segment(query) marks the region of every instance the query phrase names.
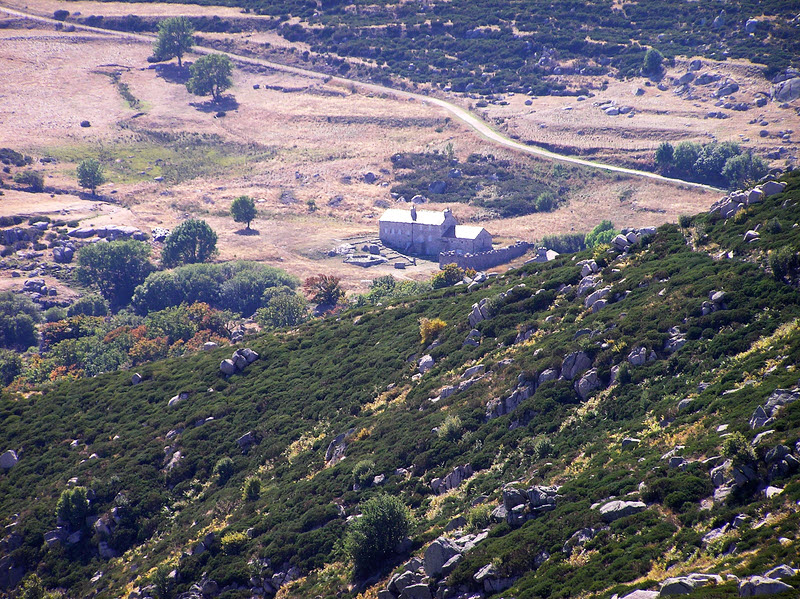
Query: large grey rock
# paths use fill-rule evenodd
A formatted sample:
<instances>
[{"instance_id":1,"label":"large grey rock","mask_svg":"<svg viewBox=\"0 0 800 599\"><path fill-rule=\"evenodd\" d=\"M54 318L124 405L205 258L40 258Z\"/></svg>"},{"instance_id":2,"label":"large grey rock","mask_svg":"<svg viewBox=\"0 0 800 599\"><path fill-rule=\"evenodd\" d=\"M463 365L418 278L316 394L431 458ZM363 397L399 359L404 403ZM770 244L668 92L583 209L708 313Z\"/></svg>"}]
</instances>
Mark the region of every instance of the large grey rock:
<instances>
[{"instance_id":1,"label":"large grey rock","mask_svg":"<svg viewBox=\"0 0 800 599\"><path fill-rule=\"evenodd\" d=\"M325 463L331 465L340 461L344 458L346 447L345 440L347 433L342 433L338 435L330 442L325 455Z\"/></svg>"},{"instance_id":2,"label":"large grey rock","mask_svg":"<svg viewBox=\"0 0 800 599\"><path fill-rule=\"evenodd\" d=\"M771 94L774 101L779 102L790 102L800 97L800 77L795 77L790 79L780 82L773 86Z\"/></svg>"},{"instance_id":3,"label":"large grey rock","mask_svg":"<svg viewBox=\"0 0 800 599\"><path fill-rule=\"evenodd\" d=\"M238 371L242 371L248 364L247 360L244 355L237 351L232 355L231 360Z\"/></svg>"},{"instance_id":4,"label":"large grey rock","mask_svg":"<svg viewBox=\"0 0 800 599\"><path fill-rule=\"evenodd\" d=\"M768 181L760 185L760 187L766 197L772 196L782 192L786 186L786 182Z\"/></svg>"},{"instance_id":5,"label":"large grey rock","mask_svg":"<svg viewBox=\"0 0 800 599\"><path fill-rule=\"evenodd\" d=\"M439 576L442 572L443 566L454 556L461 553L455 544L451 539L444 537L439 537L430 544L426 549L424 555L423 567L426 575L433 577Z\"/></svg>"},{"instance_id":6,"label":"large grey rock","mask_svg":"<svg viewBox=\"0 0 800 599\"><path fill-rule=\"evenodd\" d=\"M591 360L585 352L580 351L568 354L564 359L561 370L561 375L563 379L572 380L576 376L584 372L590 368L592 364Z\"/></svg>"},{"instance_id":7,"label":"large grey rock","mask_svg":"<svg viewBox=\"0 0 800 599\"><path fill-rule=\"evenodd\" d=\"M646 363L647 355L647 351L644 346L640 346L629 353L627 359L630 364L635 367L643 365Z\"/></svg>"},{"instance_id":8,"label":"large grey rock","mask_svg":"<svg viewBox=\"0 0 800 599\"><path fill-rule=\"evenodd\" d=\"M594 304L605 297L611 291L611 287L604 287L593 292L586 297L584 301L585 308L590 308L594 306Z\"/></svg>"},{"instance_id":9,"label":"large grey rock","mask_svg":"<svg viewBox=\"0 0 800 599\"><path fill-rule=\"evenodd\" d=\"M546 369L539 375L538 380L538 385L540 386L544 383L551 381L557 380L559 375L557 370L553 369Z\"/></svg>"},{"instance_id":10,"label":"large grey rock","mask_svg":"<svg viewBox=\"0 0 800 599\"><path fill-rule=\"evenodd\" d=\"M475 376L479 376L485 373L485 365L480 364L467 368L460 378L464 379L471 378Z\"/></svg>"},{"instance_id":11,"label":"large grey rock","mask_svg":"<svg viewBox=\"0 0 800 599\"><path fill-rule=\"evenodd\" d=\"M796 390L776 389L767 399L764 409L768 416L774 417L777 411L782 407L800 399L800 391Z\"/></svg>"},{"instance_id":12,"label":"large grey rock","mask_svg":"<svg viewBox=\"0 0 800 599\"><path fill-rule=\"evenodd\" d=\"M761 576L753 576L741 581L739 585L739 597L748 597L768 595L780 593L794 589L795 588L779 580L769 578Z\"/></svg>"},{"instance_id":13,"label":"large grey rock","mask_svg":"<svg viewBox=\"0 0 800 599\"><path fill-rule=\"evenodd\" d=\"M659 595L659 591L636 590L619 599L656 599Z\"/></svg>"},{"instance_id":14,"label":"large grey rock","mask_svg":"<svg viewBox=\"0 0 800 599\"><path fill-rule=\"evenodd\" d=\"M419 361L418 366L419 373L423 374L428 371L434 366L435 362L432 356L426 354L426 355L422 357Z\"/></svg>"},{"instance_id":15,"label":"large grey rock","mask_svg":"<svg viewBox=\"0 0 800 599\"><path fill-rule=\"evenodd\" d=\"M614 500L602 505L599 509L600 513L606 522L611 522L620 518L635 514L645 510L647 506L642 501L630 501Z\"/></svg>"},{"instance_id":16,"label":"large grey rock","mask_svg":"<svg viewBox=\"0 0 800 599\"><path fill-rule=\"evenodd\" d=\"M238 351L239 354L243 356L248 364L250 364L255 361L260 357L258 353L249 348L245 348Z\"/></svg>"},{"instance_id":17,"label":"large grey rock","mask_svg":"<svg viewBox=\"0 0 800 599\"><path fill-rule=\"evenodd\" d=\"M15 451L9 449L3 453L0 457L0 468L7 470L11 469L16 465L18 461L18 457Z\"/></svg>"},{"instance_id":18,"label":"large grey rock","mask_svg":"<svg viewBox=\"0 0 800 599\"><path fill-rule=\"evenodd\" d=\"M428 585L421 583L407 586L405 589L400 595L400 599L433 599Z\"/></svg>"},{"instance_id":19,"label":"large grey rock","mask_svg":"<svg viewBox=\"0 0 800 599\"><path fill-rule=\"evenodd\" d=\"M232 375L237 371L236 367L234 363L231 359L226 359L220 362L220 370L223 374L228 375Z\"/></svg>"},{"instance_id":20,"label":"large grey rock","mask_svg":"<svg viewBox=\"0 0 800 599\"><path fill-rule=\"evenodd\" d=\"M798 570L787 565L782 564L768 571L764 575L764 577L772 579L779 580L786 578L790 578L794 576L798 573Z\"/></svg>"},{"instance_id":21,"label":"large grey rock","mask_svg":"<svg viewBox=\"0 0 800 599\"><path fill-rule=\"evenodd\" d=\"M417 572L407 570L391 577L388 586L388 590L398 595L404 591L409 586L421 583L424 579L423 575Z\"/></svg>"},{"instance_id":22,"label":"large grey rock","mask_svg":"<svg viewBox=\"0 0 800 599\"><path fill-rule=\"evenodd\" d=\"M588 397L590 393L601 386L601 382L598 376L596 369L590 369L575 383L574 387L581 399L584 400Z\"/></svg>"},{"instance_id":23,"label":"large grey rock","mask_svg":"<svg viewBox=\"0 0 800 599\"><path fill-rule=\"evenodd\" d=\"M769 418L766 413L766 412L762 406L758 406L751 417L749 422L751 429L761 428L766 424Z\"/></svg>"},{"instance_id":24,"label":"large grey rock","mask_svg":"<svg viewBox=\"0 0 800 599\"><path fill-rule=\"evenodd\" d=\"M661 583L659 594L660 597L664 596L683 595L691 593L695 589L695 585L686 577L676 577L674 578L668 578Z\"/></svg>"}]
</instances>

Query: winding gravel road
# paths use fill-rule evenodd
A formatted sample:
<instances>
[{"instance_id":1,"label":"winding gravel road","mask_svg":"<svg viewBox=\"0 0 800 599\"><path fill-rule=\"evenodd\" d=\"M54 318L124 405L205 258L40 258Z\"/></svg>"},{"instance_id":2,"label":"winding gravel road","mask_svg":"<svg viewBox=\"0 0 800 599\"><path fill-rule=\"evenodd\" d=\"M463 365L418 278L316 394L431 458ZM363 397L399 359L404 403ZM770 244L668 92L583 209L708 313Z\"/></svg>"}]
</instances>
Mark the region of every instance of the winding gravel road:
<instances>
[{"instance_id":1,"label":"winding gravel road","mask_svg":"<svg viewBox=\"0 0 800 599\"><path fill-rule=\"evenodd\" d=\"M655 173L616 166L582 159L560 154L518 142L503 135L469 111L455 104L435 97L399 90L381 85L333 76L319 72L228 52L222 52L205 46L195 46L192 52L199 54L220 53L239 63L260 66L279 71L352 87L365 91L382 94L390 94L397 98L411 99L442 108L470 128L487 141L525 154L537 156L556 161L640 177L671 184L705 189L724 193L724 190L707 185L662 176ZM124 32L84 25L74 24L74 28L138 41L149 44L153 43L155 36ZM0 11L16 17L26 18L54 25L63 23L54 19L6 7L0 4Z\"/></svg>"}]
</instances>

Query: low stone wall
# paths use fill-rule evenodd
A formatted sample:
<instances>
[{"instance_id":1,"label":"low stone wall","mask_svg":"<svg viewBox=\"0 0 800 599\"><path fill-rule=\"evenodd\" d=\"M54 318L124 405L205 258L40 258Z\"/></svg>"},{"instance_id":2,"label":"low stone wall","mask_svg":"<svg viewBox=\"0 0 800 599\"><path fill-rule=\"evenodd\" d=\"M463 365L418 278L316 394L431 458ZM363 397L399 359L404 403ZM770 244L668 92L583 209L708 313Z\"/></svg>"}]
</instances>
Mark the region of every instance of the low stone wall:
<instances>
[{"instance_id":1,"label":"low stone wall","mask_svg":"<svg viewBox=\"0 0 800 599\"><path fill-rule=\"evenodd\" d=\"M465 269L469 268L480 271L508 262L525 254L533 245L526 242L519 241L512 245L507 247L471 254L459 254L453 251L439 253L439 264L441 269L448 264L456 264L460 267Z\"/></svg>"}]
</instances>

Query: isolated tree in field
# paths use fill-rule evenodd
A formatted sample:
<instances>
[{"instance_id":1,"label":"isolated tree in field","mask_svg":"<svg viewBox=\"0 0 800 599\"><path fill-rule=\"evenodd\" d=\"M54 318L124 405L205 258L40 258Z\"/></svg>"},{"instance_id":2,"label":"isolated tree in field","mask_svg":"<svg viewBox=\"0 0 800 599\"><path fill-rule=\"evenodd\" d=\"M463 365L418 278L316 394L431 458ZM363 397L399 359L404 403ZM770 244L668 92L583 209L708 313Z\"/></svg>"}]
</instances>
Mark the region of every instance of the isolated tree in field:
<instances>
[{"instance_id":1,"label":"isolated tree in field","mask_svg":"<svg viewBox=\"0 0 800 599\"><path fill-rule=\"evenodd\" d=\"M220 100L221 93L232 86L232 77L233 66L231 61L227 56L220 54L210 54L200 58L190 66L191 77L186 85L189 92L193 94L202 96L210 94L216 103Z\"/></svg>"},{"instance_id":2,"label":"isolated tree in field","mask_svg":"<svg viewBox=\"0 0 800 599\"><path fill-rule=\"evenodd\" d=\"M153 54L157 62L167 61L174 57L178 58L178 66L182 68L182 57L186 52L190 51L194 44L194 30L189 20L184 17L173 17L162 20L158 26L158 36L154 46Z\"/></svg>"},{"instance_id":3,"label":"isolated tree in field","mask_svg":"<svg viewBox=\"0 0 800 599\"><path fill-rule=\"evenodd\" d=\"M95 195L95 188L105 183L104 170L102 165L96 159L86 159L79 164L77 170L78 181L80 186L91 190L92 195Z\"/></svg>"},{"instance_id":4,"label":"isolated tree in field","mask_svg":"<svg viewBox=\"0 0 800 599\"><path fill-rule=\"evenodd\" d=\"M645 75L659 75L662 69L663 55L657 50L653 48L649 48L646 52L643 60L642 73Z\"/></svg>"},{"instance_id":5,"label":"isolated tree in field","mask_svg":"<svg viewBox=\"0 0 800 599\"><path fill-rule=\"evenodd\" d=\"M131 240L98 244L93 244L85 246L79 250L77 257L78 266L77 275L79 282L88 285L96 285L104 298L115 308L125 305L129 303L136 287L143 282L153 269L153 265L149 262L150 246L143 242Z\"/></svg>"},{"instance_id":6,"label":"isolated tree in field","mask_svg":"<svg viewBox=\"0 0 800 599\"><path fill-rule=\"evenodd\" d=\"M234 200L231 205L231 214L235 222L240 223L246 223L246 229L249 230L251 221L256 217L257 213L254 200L248 196L242 195Z\"/></svg>"},{"instance_id":7,"label":"isolated tree in field","mask_svg":"<svg viewBox=\"0 0 800 599\"><path fill-rule=\"evenodd\" d=\"M304 282L303 287L309 298L313 302L323 306L334 307L344 295L344 291L340 288L340 278L330 275L321 274L307 278Z\"/></svg>"},{"instance_id":8,"label":"isolated tree in field","mask_svg":"<svg viewBox=\"0 0 800 599\"><path fill-rule=\"evenodd\" d=\"M190 219L175 228L166 239L162 253L162 262L164 266L170 268L178 265L204 262L211 258L216 252L217 235L205 221Z\"/></svg>"}]
</instances>

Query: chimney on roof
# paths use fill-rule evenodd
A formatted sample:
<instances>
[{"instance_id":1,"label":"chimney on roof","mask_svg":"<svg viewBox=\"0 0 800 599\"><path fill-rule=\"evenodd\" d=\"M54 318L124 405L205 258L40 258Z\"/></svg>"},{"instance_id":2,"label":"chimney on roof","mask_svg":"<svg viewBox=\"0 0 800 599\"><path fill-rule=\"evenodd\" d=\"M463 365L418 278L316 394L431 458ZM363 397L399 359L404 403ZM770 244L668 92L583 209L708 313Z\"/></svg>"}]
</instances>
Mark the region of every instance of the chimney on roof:
<instances>
[{"instance_id":1,"label":"chimney on roof","mask_svg":"<svg viewBox=\"0 0 800 599\"><path fill-rule=\"evenodd\" d=\"M414 205L412 205L410 212L411 217L412 221L416 221L417 215L416 206Z\"/></svg>"}]
</instances>

